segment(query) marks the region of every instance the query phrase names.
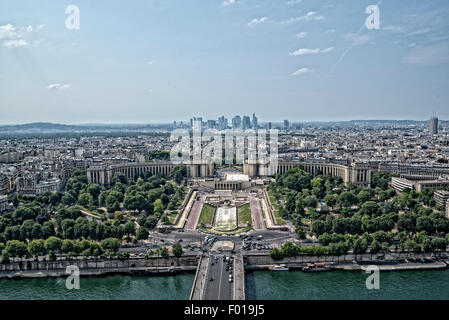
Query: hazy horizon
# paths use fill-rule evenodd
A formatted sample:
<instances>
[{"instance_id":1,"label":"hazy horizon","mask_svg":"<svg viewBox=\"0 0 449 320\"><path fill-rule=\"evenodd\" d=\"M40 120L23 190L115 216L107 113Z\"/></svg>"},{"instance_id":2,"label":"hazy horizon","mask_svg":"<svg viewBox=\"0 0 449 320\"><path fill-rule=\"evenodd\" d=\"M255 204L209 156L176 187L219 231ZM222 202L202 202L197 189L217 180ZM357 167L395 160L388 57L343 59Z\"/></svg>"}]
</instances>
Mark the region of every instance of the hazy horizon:
<instances>
[{"instance_id":1,"label":"hazy horizon","mask_svg":"<svg viewBox=\"0 0 449 320\"><path fill-rule=\"evenodd\" d=\"M41 123L46 124L64 125L83 126L93 126L97 125L102 126L111 126L118 125L116 126L137 125L162 125L173 124L173 121L176 121L178 125L182 121L185 125L189 119L184 120L174 120L163 122L97 122L63 122L41 121L35 121L20 123L0 123L0 126L11 126L22 125L37 124ZM316 120L318 121L298 120L285 119L279 120L262 120L258 119L259 125L262 123L264 124L270 122L274 124L283 124L283 120L289 120L290 124L295 123L327 123L340 122L363 121L380 121L378 122L387 121L408 121L425 122L430 120L428 119L358 119L336 120ZM203 121L212 120L217 120L217 118L204 118L203 116ZM445 119L441 119L437 117L439 122L444 121L444 122L449 121ZM231 117L224 117L229 119L228 120L230 123Z\"/></svg>"}]
</instances>

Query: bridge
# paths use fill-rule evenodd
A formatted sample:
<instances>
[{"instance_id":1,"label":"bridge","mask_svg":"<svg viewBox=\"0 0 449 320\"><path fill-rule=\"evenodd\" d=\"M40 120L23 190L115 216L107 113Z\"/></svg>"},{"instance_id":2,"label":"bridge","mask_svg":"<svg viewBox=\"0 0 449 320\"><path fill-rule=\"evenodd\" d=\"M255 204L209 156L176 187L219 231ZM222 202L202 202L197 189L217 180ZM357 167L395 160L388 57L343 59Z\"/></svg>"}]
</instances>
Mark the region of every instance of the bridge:
<instances>
[{"instance_id":1,"label":"bridge","mask_svg":"<svg viewBox=\"0 0 449 320\"><path fill-rule=\"evenodd\" d=\"M243 257L241 253L237 254L213 253L201 257L198 266L195 277L190 296L190 300L245 300L245 277L244 272Z\"/></svg>"}]
</instances>

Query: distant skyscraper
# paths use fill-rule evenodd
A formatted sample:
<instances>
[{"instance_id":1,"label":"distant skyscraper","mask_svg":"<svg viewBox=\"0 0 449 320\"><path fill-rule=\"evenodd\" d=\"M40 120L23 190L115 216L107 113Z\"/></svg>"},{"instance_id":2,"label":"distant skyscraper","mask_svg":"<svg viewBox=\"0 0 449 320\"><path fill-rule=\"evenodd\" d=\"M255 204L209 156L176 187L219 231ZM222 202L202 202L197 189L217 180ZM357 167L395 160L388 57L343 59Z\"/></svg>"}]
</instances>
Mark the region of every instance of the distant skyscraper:
<instances>
[{"instance_id":1,"label":"distant skyscraper","mask_svg":"<svg viewBox=\"0 0 449 320\"><path fill-rule=\"evenodd\" d=\"M242 124L242 121L240 116L235 116L232 120L232 125L233 129L240 129Z\"/></svg>"},{"instance_id":2,"label":"distant skyscraper","mask_svg":"<svg viewBox=\"0 0 449 320\"><path fill-rule=\"evenodd\" d=\"M193 128L194 130L198 130L201 131L202 129L202 118L194 118L193 123Z\"/></svg>"},{"instance_id":3,"label":"distant skyscraper","mask_svg":"<svg viewBox=\"0 0 449 320\"><path fill-rule=\"evenodd\" d=\"M222 116L218 118L218 126L220 130L223 130L227 128L228 124L228 119L223 116Z\"/></svg>"},{"instance_id":4,"label":"distant skyscraper","mask_svg":"<svg viewBox=\"0 0 449 320\"><path fill-rule=\"evenodd\" d=\"M249 116L243 116L242 125L242 129L245 130L251 128L251 121Z\"/></svg>"},{"instance_id":5,"label":"distant skyscraper","mask_svg":"<svg viewBox=\"0 0 449 320\"><path fill-rule=\"evenodd\" d=\"M290 125L288 120L284 120L284 128L287 129L288 129Z\"/></svg>"},{"instance_id":6,"label":"distant skyscraper","mask_svg":"<svg viewBox=\"0 0 449 320\"><path fill-rule=\"evenodd\" d=\"M258 127L258 120L256 116L255 117L255 113L253 113L252 120L252 127L253 129L257 129Z\"/></svg>"},{"instance_id":7,"label":"distant skyscraper","mask_svg":"<svg viewBox=\"0 0 449 320\"><path fill-rule=\"evenodd\" d=\"M438 134L438 118L434 116L432 116L429 123L430 134L434 135L437 134Z\"/></svg>"},{"instance_id":8,"label":"distant skyscraper","mask_svg":"<svg viewBox=\"0 0 449 320\"><path fill-rule=\"evenodd\" d=\"M270 131L272 128L272 123L270 122L268 122L267 126Z\"/></svg>"}]
</instances>

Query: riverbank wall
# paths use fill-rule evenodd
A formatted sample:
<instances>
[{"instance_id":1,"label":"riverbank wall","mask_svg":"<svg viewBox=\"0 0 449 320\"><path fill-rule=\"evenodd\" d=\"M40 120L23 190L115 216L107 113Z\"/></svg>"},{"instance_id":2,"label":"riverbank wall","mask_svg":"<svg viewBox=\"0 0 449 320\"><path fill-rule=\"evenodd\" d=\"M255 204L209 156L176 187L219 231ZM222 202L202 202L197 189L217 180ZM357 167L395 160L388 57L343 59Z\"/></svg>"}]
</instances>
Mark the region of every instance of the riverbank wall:
<instances>
[{"instance_id":1,"label":"riverbank wall","mask_svg":"<svg viewBox=\"0 0 449 320\"><path fill-rule=\"evenodd\" d=\"M281 260L273 260L269 255L261 253L257 254L250 254L244 255L244 259L245 269L252 270L263 269L267 269L271 266L275 265L284 264L290 268L295 269L299 269L310 263L323 263L333 267L334 269L349 270L363 270L365 265L372 264L379 265L381 270L388 270L392 271L397 270L439 269L446 268L446 263L437 261L424 263L416 262L399 262L405 260L436 259L445 259L449 256L449 252L445 251L436 253L432 256L428 253L398 252L394 253L372 254L348 254L337 256L315 256L301 255L293 257L286 257Z\"/></svg>"},{"instance_id":2,"label":"riverbank wall","mask_svg":"<svg viewBox=\"0 0 449 320\"><path fill-rule=\"evenodd\" d=\"M125 260L111 259L84 259L66 260L60 257L57 261L36 261L26 260L0 264L0 278L43 277L53 277L68 276L67 267L78 266L81 276L99 276L111 274L132 274L136 275L159 274L172 274L182 272L196 272L201 256L197 255L184 255L178 258L173 256L166 257L130 258ZM299 269L310 263L324 263L336 270L364 270L367 265L373 264L378 265L380 270L390 271L407 270L443 269L448 266L440 260L446 260L449 255L448 251L431 254L425 253L403 253L365 254L360 255L348 254L337 256L311 256L303 255L292 257L287 257L278 261L274 260L266 253L260 252L243 255L243 262L244 270L257 270L266 269L274 265L284 264L292 269ZM422 263L418 261L430 258L436 261ZM407 260L418 260L413 262L403 262Z\"/></svg>"},{"instance_id":3,"label":"riverbank wall","mask_svg":"<svg viewBox=\"0 0 449 320\"><path fill-rule=\"evenodd\" d=\"M171 274L181 272L193 272L197 269L199 257L195 255L189 255L177 258L173 256L167 257L131 258L122 261L117 259L94 259L72 260L42 261L23 261L0 264L0 278L35 277L53 277L66 276L70 273L66 273L67 267L78 266L81 276L97 276L111 274L134 274L138 275L151 274Z\"/></svg>"}]
</instances>

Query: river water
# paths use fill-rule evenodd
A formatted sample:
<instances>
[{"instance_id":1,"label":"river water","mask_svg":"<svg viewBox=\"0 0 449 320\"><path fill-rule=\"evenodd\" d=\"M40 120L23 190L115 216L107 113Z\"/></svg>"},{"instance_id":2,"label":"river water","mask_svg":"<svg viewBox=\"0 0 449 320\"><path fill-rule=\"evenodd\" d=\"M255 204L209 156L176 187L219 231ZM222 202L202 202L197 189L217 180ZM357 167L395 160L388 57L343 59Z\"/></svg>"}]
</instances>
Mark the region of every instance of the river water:
<instances>
[{"instance_id":1,"label":"river water","mask_svg":"<svg viewBox=\"0 0 449 320\"><path fill-rule=\"evenodd\" d=\"M311 273L304 273L300 271L254 271L246 273L246 289L247 299L253 300L291 299L401 299L449 299L449 270L437 270L433 271L380 272L380 290L366 290L365 281L368 275L361 271L339 271ZM117 275L102 277L88 277L80 279L80 290L66 290L64 278L45 278L0 280L0 299L115 299L119 300L140 299L188 299L194 278L194 273L184 273L171 276L155 276L141 277Z\"/></svg>"}]
</instances>

